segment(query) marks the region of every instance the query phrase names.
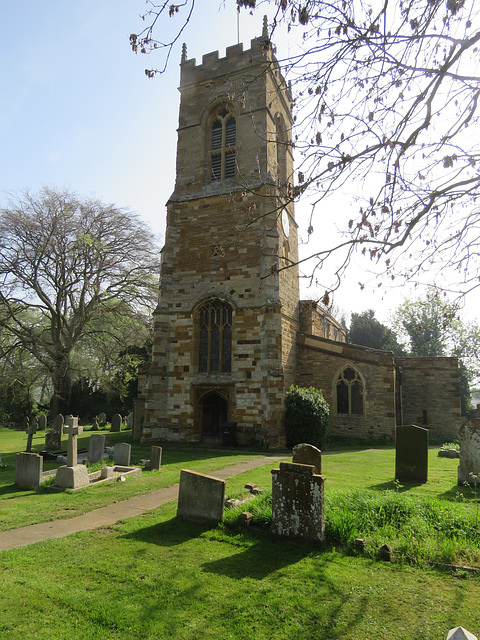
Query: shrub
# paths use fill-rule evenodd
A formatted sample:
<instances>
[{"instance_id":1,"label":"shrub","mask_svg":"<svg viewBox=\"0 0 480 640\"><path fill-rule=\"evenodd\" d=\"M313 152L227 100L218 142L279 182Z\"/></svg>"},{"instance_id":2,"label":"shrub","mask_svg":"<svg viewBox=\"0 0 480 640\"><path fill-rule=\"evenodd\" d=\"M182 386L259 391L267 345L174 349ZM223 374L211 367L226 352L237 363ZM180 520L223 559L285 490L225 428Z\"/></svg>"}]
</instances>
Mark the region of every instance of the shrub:
<instances>
[{"instance_id":1,"label":"shrub","mask_svg":"<svg viewBox=\"0 0 480 640\"><path fill-rule=\"evenodd\" d=\"M313 387L305 388L292 385L285 397L285 426L287 447L291 447L304 442L314 445L320 448L324 447L329 421L330 409L323 396L322 391Z\"/></svg>"}]
</instances>

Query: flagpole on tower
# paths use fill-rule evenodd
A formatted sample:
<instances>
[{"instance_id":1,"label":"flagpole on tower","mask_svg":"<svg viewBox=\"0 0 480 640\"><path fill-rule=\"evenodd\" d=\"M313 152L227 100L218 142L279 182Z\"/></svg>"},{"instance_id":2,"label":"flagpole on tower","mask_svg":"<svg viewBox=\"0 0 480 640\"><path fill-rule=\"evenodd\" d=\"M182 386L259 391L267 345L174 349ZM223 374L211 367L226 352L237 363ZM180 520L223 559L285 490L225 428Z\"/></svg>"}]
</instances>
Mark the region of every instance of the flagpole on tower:
<instances>
[{"instance_id":1,"label":"flagpole on tower","mask_svg":"<svg viewBox=\"0 0 480 640\"><path fill-rule=\"evenodd\" d=\"M239 23L240 13L240 5L237 5L237 44L240 44L240 37L239 33L240 29Z\"/></svg>"}]
</instances>

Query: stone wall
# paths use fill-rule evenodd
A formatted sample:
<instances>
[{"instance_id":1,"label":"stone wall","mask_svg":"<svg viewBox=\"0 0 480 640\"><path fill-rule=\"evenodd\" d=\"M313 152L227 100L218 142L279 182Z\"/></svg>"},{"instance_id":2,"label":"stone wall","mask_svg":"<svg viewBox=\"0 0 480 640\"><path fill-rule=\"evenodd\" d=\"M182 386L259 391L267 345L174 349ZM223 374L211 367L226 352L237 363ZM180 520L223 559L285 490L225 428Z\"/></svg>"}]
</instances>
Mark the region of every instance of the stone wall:
<instances>
[{"instance_id":1,"label":"stone wall","mask_svg":"<svg viewBox=\"0 0 480 640\"><path fill-rule=\"evenodd\" d=\"M329 434L341 436L379 438L383 436L393 437L395 426L395 370L393 357L391 353L306 335L299 333L297 345L298 357L296 383L301 386L313 386L322 390L331 410ZM364 382L364 415L354 415L336 414L336 382L339 373L345 365L352 365L360 374Z\"/></svg>"},{"instance_id":2,"label":"stone wall","mask_svg":"<svg viewBox=\"0 0 480 640\"><path fill-rule=\"evenodd\" d=\"M341 342L346 342L346 329L327 311L318 305L317 301L307 300L302 300L300 303L300 332L311 335Z\"/></svg>"},{"instance_id":3,"label":"stone wall","mask_svg":"<svg viewBox=\"0 0 480 640\"><path fill-rule=\"evenodd\" d=\"M398 374L396 400L398 424L414 424L428 429L434 434L451 438L455 438L461 425L461 411L459 387L459 371L457 358L443 357L396 357Z\"/></svg>"}]
</instances>

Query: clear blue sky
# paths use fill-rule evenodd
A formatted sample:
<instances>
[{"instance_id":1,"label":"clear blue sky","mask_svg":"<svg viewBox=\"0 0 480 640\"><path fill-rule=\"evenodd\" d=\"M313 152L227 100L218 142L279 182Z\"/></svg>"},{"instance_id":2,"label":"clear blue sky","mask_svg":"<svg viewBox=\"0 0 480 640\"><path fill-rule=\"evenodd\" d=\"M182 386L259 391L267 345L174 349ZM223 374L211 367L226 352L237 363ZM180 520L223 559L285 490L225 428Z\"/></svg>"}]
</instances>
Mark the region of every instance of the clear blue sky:
<instances>
[{"instance_id":1,"label":"clear blue sky","mask_svg":"<svg viewBox=\"0 0 480 640\"><path fill-rule=\"evenodd\" d=\"M237 15L234 0L199 0L195 18L185 31L164 75L148 80L143 70L160 63L154 56L134 55L129 46L129 34L143 29L140 14L145 10L145 0L3 0L0 9L0 206L6 205L9 196L25 189L35 193L45 185L69 189L83 196L94 196L105 202L138 211L162 240L165 226L165 204L174 187L176 142L179 96L178 90L181 42L187 42L189 56L200 62L203 54L216 50L223 56L227 47L237 42ZM337 305L347 312L374 307L380 320L387 320L388 312L401 302L401 294L392 291L383 303L375 291L359 293L357 284L360 276L355 272L350 286L344 286L336 298ZM263 16L258 12L253 16L242 10L240 21L240 39L247 49L251 38L261 34ZM323 293L307 289L301 294L307 298ZM322 240L329 221L325 211ZM289 43L278 43L284 54Z\"/></svg>"}]
</instances>

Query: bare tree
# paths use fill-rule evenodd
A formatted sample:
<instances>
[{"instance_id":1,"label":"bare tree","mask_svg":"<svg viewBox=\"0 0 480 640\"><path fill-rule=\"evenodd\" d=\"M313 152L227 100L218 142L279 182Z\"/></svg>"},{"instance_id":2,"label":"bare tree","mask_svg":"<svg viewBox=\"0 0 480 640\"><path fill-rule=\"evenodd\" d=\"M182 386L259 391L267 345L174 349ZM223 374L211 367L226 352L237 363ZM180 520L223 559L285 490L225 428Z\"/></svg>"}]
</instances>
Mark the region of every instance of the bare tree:
<instances>
[{"instance_id":1,"label":"bare tree","mask_svg":"<svg viewBox=\"0 0 480 640\"><path fill-rule=\"evenodd\" d=\"M103 327L109 318L109 331L115 334L115 318L142 309L152 309L158 284L157 279L159 254L151 232L134 213L94 200L81 199L70 192L45 189L36 196L25 193L0 212L0 329L3 335L9 335L11 339L3 341L11 350L21 348L31 354L45 369L51 378L54 391L50 409L52 414L67 410L72 380L71 364L73 351L85 336L90 336L95 329L95 320L102 318Z\"/></svg>"},{"instance_id":2,"label":"bare tree","mask_svg":"<svg viewBox=\"0 0 480 640\"><path fill-rule=\"evenodd\" d=\"M238 8L270 11L268 47L280 27L286 27L299 52L280 62L294 89L297 118L293 138L297 153L298 171L296 185L288 190L292 197L301 198L312 206L308 233L327 223L330 201L343 193L352 197L340 240L311 254L315 259L312 276L322 278L321 268L333 257L334 280L322 283L328 291L337 287L356 250L368 256L376 273L386 281L434 284L460 297L480 286L480 213L478 204L480 147L478 131L480 8L471 0L237 0ZM173 47L178 43L185 25L194 18L195 0L175 5L148 0L144 32L130 36L131 46L135 52L165 54L159 68L145 71L150 77L164 70ZM184 22L172 38L162 39L162 32L169 33L164 18L184 11Z\"/></svg>"}]
</instances>

